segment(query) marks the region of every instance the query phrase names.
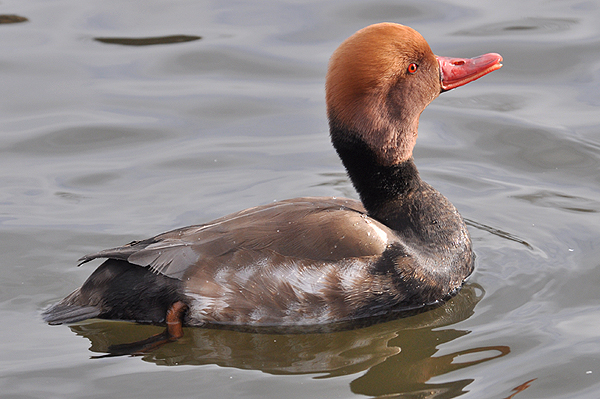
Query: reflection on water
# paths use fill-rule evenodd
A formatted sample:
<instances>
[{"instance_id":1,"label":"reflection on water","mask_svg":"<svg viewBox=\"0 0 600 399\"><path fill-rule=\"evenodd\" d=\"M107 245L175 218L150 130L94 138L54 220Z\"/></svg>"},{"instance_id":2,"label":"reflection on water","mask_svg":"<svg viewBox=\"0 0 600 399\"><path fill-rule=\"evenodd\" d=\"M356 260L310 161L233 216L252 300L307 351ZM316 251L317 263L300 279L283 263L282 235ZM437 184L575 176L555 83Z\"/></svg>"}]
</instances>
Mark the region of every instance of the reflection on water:
<instances>
[{"instance_id":1,"label":"reflection on water","mask_svg":"<svg viewBox=\"0 0 600 399\"><path fill-rule=\"evenodd\" d=\"M144 361L170 366L181 365L203 365L212 364L224 367L255 370L277 375L318 374L318 379L367 372L351 382L351 388L354 392L369 395L379 395L406 392L447 392L460 393L472 380L463 380L440 384L428 384L427 381L436 376L506 355L510 350L505 346L483 347L472 348L438 357L434 356L440 345L470 333L466 331L447 327L467 319L473 314L475 306L483 297L483 290L475 284L468 284L456 297L437 309L411 317L363 328L332 333L296 334L260 334L217 329L188 328L181 340L164 346L142 357ZM161 328L153 326L141 326L130 323L96 320L72 326L74 332L89 339L92 343L90 350L97 353L107 353L111 345L143 339L153 333L159 332ZM475 360L469 360L473 354L478 354ZM387 384L381 385L382 378L386 380Z\"/></svg>"},{"instance_id":2,"label":"reflection on water","mask_svg":"<svg viewBox=\"0 0 600 399\"><path fill-rule=\"evenodd\" d=\"M515 397L518 393L522 392L531 386L531 383L537 379L535 378L530 380L529 380L522 384L518 386L513 389L513 394L512 394L505 399L511 399Z\"/></svg>"},{"instance_id":3,"label":"reflection on water","mask_svg":"<svg viewBox=\"0 0 600 399\"><path fill-rule=\"evenodd\" d=\"M461 30L455 33L456 35L475 36L494 36L512 34L518 35L525 31L534 31L537 33L555 33L567 31L578 22L576 19L560 18L524 18L524 19L505 21L491 24L487 24L466 30Z\"/></svg>"},{"instance_id":4,"label":"reflection on water","mask_svg":"<svg viewBox=\"0 0 600 399\"><path fill-rule=\"evenodd\" d=\"M434 347L425 345L414 345L422 342L422 331L416 331L415 334L405 337L406 342L413 342L405 347L412 352L401 356L387 358L385 365L373 367L364 375L355 380L350 384L353 392L371 396L387 396L400 393L412 393L410 397L429 398L452 398L457 397L466 392L464 388L474 381L474 379L463 379L441 383L427 383L431 378L457 370L502 357L510 353L510 348L506 346L493 346L479 347L438 357L432 355L438 350ZM431 336L423 335L428 341L432 338L438 339L438 343L443 344L468 333L464 331L449 329L451 330L431 331ZM476 360L457 362L460 357L475 354L479 355ZM380 382L386 380L386 385ZM390 343L396 344L395 340Z\"/></svg>"},{"instance_id":5,"label":"reflection on water","mask_svg":"<svg viewBox=\"0 0 600 399\"><path fill-rule=\"evenodd\" d=\"M0 15L0 24L9 24L14 23L27 22L28 20L27 18L20 16L16 15L12 15L2 14L4 15Z\"/></svg>"},{"instance_id":6,"label":"reflection on water","mask_svg":"<svg viewBox=\"0 0 600 399\"><path fill-rule=\"evenodd\" d=\"M116 37L98 37L93 39L102 43L134 46L141 46L165 44L181 43L186 42L200 40L201 36L183 35L172 35L168 36L136 38Z\"/></svg>"}]
</instances>

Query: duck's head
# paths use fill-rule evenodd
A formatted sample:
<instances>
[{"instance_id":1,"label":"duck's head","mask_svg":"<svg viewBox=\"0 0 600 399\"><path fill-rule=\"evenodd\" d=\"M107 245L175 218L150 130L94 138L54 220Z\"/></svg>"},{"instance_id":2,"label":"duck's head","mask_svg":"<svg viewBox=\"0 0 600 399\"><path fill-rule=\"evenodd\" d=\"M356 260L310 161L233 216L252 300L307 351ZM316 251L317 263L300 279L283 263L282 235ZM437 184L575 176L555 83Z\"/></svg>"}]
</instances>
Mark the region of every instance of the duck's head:
<instances>
[{"instance_id":1,"label":"duck's head","mask_svg":"<svg viewBox=\"0 0 600 399\"><path fill-rule=\"evenodd\" d=\"M392 165L400 163L410 158L416 140L419 116L426 106L442 92L468 83L501 67L502 56L492 53L470 59L439 57L434 54L423 37L410 27L392 23L379 23L360 30L343 42L333 54L330 60L326 83L326 94L327 110L330 124L343 129L332 129L332 142L349 140L349 137L336 137L342 134L362 141L370 147L383 165Z\"/></svg>"}]
</instances>

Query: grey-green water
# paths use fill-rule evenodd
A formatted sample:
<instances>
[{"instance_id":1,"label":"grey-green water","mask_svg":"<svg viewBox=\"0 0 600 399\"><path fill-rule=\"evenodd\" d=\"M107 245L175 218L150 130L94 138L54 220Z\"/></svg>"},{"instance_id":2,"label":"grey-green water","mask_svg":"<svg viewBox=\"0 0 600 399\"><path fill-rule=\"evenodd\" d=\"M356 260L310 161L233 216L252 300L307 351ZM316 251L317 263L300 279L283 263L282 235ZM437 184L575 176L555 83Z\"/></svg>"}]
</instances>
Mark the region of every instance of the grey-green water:
<instances>
[{"instance_id":1,"label":"grey-green water","mask_svg":"<svg viewBox=\"0 0 600 399\"><path fill-rule=\"evenodd\" d=\"M0 323L0 391L3 398L189 397L296 398L405 397L414 398L597 398L600 394L600 267L600 1L510 1L503 2L443 1L171 1L11 0L0 3L0 13L24 16L29 21L0 25ZM356 196L327 138L323 85L328 57L342 40L365 25L383 21L400 22L421 31L437 54L466 57L497 51L504 56L504 68L474 83L442 95L423 113L415 158L423 178L449 197L468 221L477 254L476 271L463 291L444 307L414 317L336 334L270 335L187 328L185 338L144 357L98 358L108 345L147 337L161 328L114 322L91 321L70 327L49 327L41 321L40 311L81 284L95 266L74 267L81 255L270 201L304 195ZM202 39L168 44L123 42L119 39L158 38L181 34Z\"/></svg>"}]
</instances>

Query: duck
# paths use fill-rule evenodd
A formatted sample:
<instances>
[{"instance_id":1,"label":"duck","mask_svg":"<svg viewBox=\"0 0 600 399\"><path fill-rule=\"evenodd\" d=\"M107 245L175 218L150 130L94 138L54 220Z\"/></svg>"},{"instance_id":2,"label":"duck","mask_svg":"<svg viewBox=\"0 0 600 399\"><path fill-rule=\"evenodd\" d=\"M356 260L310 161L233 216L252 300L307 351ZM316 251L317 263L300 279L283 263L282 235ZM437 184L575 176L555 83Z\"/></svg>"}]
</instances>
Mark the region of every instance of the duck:
<instances>
[{"instance_id":1,"label":"duck","mask_svg":"<svg viewBox=\"0 0 600 399\"><path fill-rule=\"evenodd\" d=\"M500 68L503 60L499 54L489 53L473 58L436 57L424 38L412 28L396 23L378 23L361 29L344 41L331 56L326 77L326 103L331 141L360 200L335 197L307 197L285 200L243 210L206 223L177 229L146 239L83 256L80 265L96 259L105 259L78 289L43 312L43 319L50 324L68 324L94 318L166 325L166 336L173 340L183 336L183 327L274 328L351 324L437 306L457 294L474 269L474 254L470 237L463 218L447 198L421 179L413 158L421 112L441 93L466 84Z\"/></svg>"}]
</instances>

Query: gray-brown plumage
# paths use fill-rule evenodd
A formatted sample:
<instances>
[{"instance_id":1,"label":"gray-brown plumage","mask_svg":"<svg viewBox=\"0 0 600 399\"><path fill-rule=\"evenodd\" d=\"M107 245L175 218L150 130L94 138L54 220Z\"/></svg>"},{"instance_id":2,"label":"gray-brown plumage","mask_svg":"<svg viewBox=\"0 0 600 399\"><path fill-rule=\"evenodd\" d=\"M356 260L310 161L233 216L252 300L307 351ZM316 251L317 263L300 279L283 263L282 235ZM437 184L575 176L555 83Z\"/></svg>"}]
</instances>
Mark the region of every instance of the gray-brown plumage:
<instances>
[{"instance_id":1,"label":"gray-brown plumage","mask_svg":"<svg viewBox=\"0 0 600 399\"><path fill-rule=\"evenodd\" d=\"M266 327L305 326L355 321L433 305L454 295L473 270L473 257L470 238L462 219L452 204L436 190L421 180L412 159L420 112L443 91L464 84L500 67L501 56L489 53L474 60L435 57L424 39L412 29L396 24L377 24L363 29L344 42L332 56L327 77L327 103L332 141L362 201L329 197L298 198L247 209L204 224L184 228L83 257L82 263L98 258L108 258L79 289L45 312L44 317L50 323L57 324L95 317L155 323L169 322L194 326L215 325ZM452 87L443 86L451 79Z\"/></svg>"}]
</instances>

